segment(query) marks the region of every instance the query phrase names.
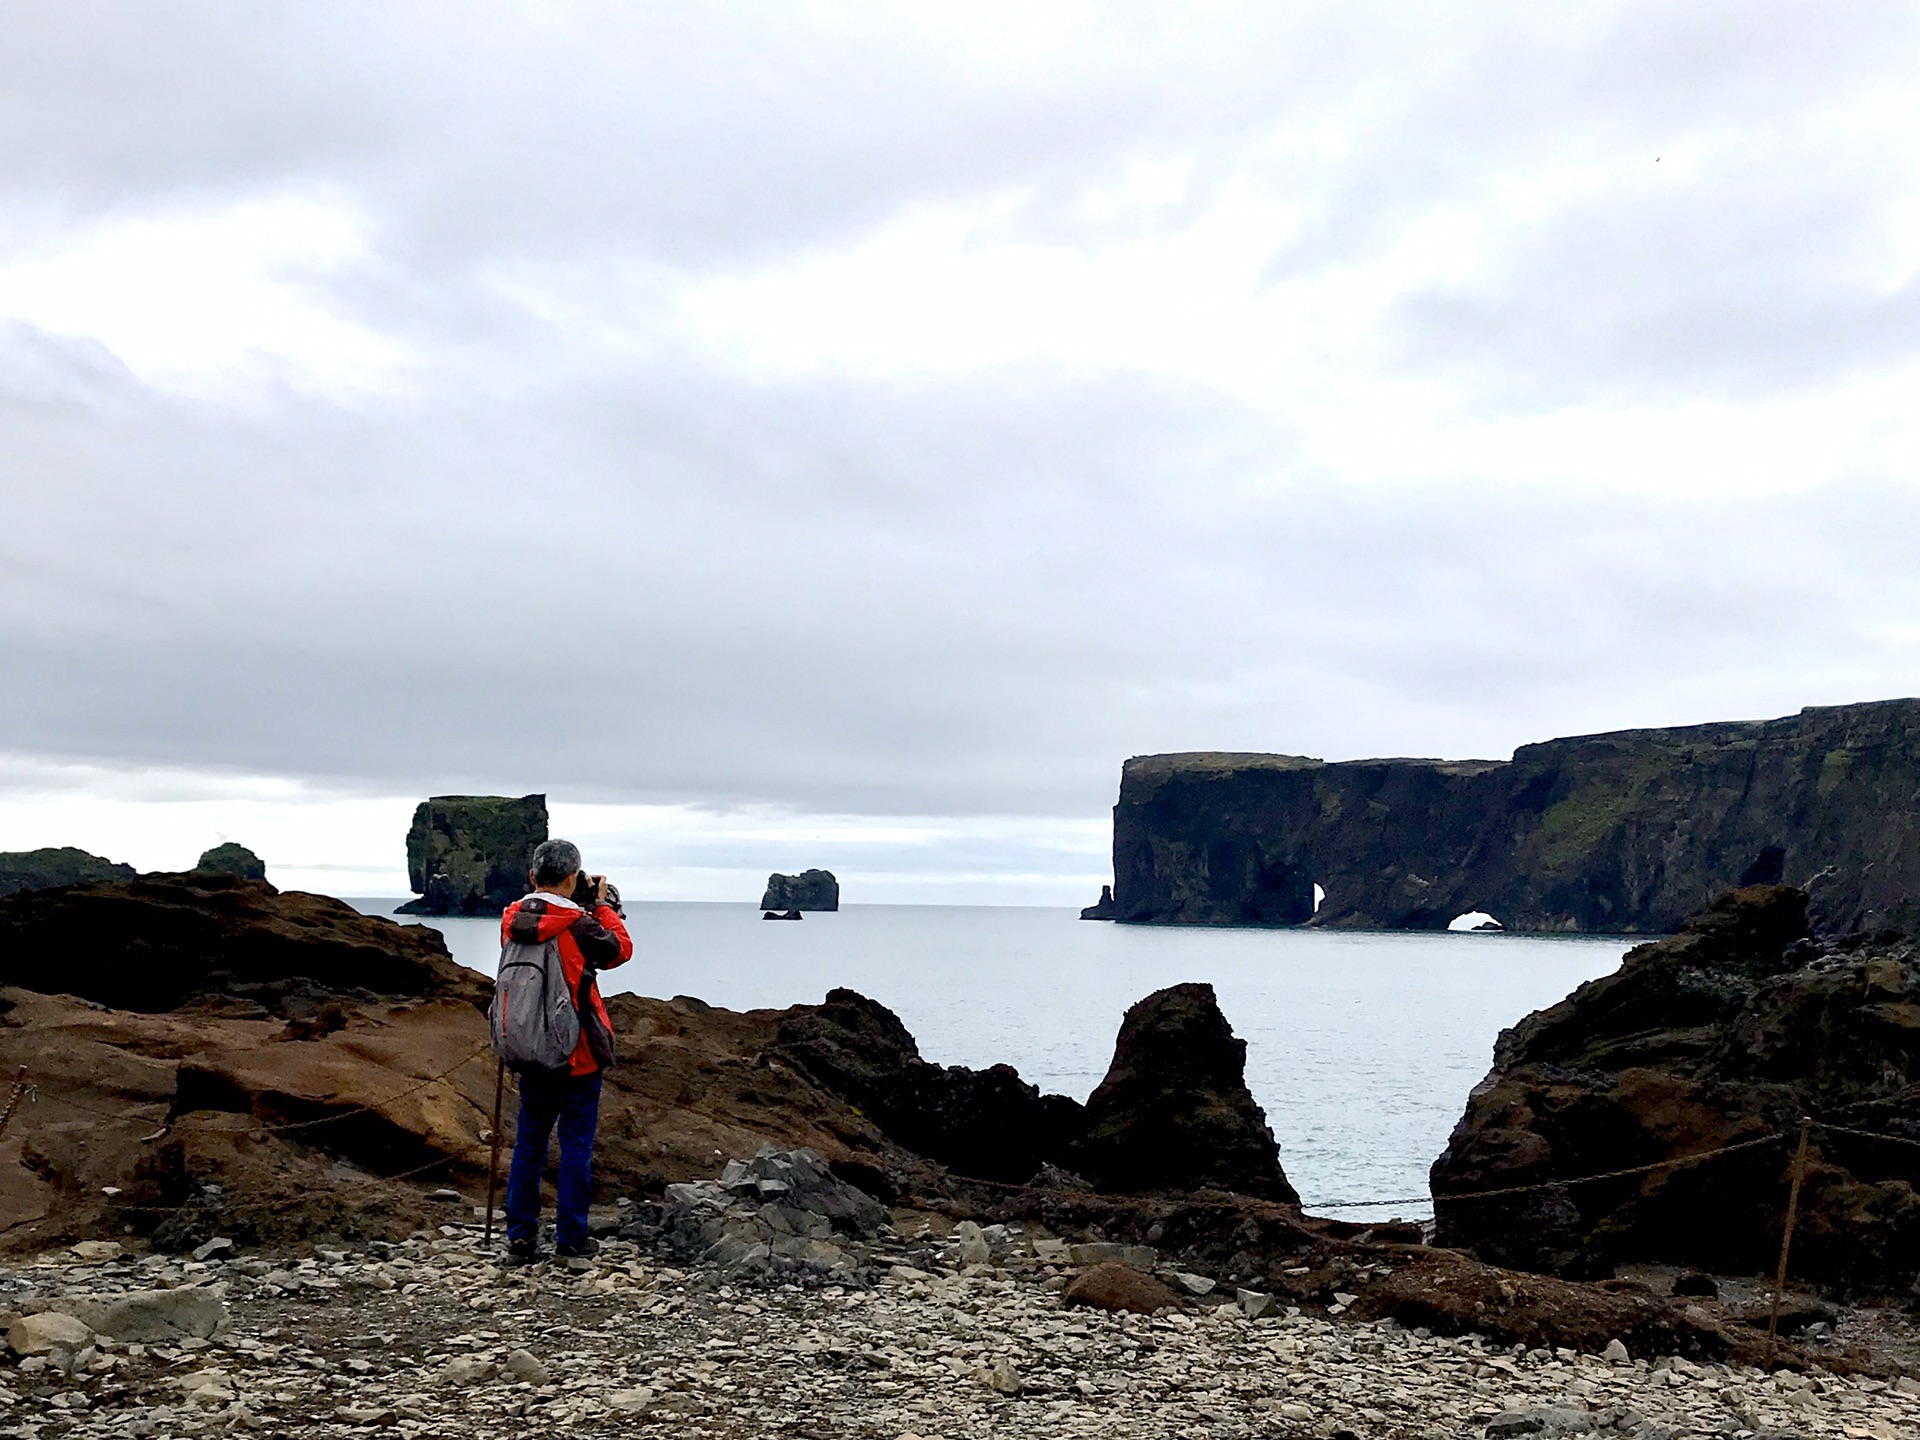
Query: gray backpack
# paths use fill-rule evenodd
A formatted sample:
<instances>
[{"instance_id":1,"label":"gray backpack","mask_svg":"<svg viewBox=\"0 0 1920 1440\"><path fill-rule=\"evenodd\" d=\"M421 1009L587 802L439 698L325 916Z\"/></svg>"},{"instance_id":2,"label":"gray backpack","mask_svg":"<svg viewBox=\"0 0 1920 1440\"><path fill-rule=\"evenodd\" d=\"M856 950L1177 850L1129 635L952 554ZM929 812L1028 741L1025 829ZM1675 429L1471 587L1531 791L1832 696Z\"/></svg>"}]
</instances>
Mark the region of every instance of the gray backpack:
<instances>
[{"instance_id":1,"label":"gray backpack","mask_svg":"<svg viewBox=\"0 0 1920 1440\"><path fill-rule=\"evenodd\" d=\"M488 1012L493 1046L506 1065L517 1071L566 1069L582 1033L579 1015L565 975L556 939L532 944L509 941L503 943L494 996Z\"/></svg>"}]
</instances>

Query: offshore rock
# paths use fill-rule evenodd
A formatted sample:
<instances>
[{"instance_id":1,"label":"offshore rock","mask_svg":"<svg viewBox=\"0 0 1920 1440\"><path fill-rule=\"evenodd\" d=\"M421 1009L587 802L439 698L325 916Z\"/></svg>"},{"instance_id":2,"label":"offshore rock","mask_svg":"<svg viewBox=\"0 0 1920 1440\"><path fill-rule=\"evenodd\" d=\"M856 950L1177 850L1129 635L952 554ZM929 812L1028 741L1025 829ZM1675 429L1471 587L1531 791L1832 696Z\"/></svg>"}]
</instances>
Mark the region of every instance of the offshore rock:
<instances>
[{"instance_id":1,"label":"offshore rock","mask_svg":"<svg viewBox=\"0 0 1920 1440\"><path fill-rule=\"evenodd\" d=\"M839 886L836 878L829 870L809 869L797 875L770 874L760 904L762 911L837 911L839 907Z\"/></svg>"},{"instance_id":2,"label":"offshore rock","mask_svg":"<svg viewBox=\"0 0 1920 1440\"><path fill-rule=\"evenodd\" d=\"M267 878L264 863L257 855L245 846L232 842L227 842L204 851L194 867L197 872L226 874L245 879L263 881Z\"/></svg>"},{"instance_id":3,"label":"offshore rock","mask_svg":"<svg viewBox=\"0 0 1920 1440\"><path fill-rule=\"evenodd\" d=\"M22 891L101 881L128 881L137 877L135 869L73 847L57 847L21 852L0 852L0 896Z\"/></svg>"},{"instance_id":4,"label":"offshore rock","mask_svg":"<svg viewBox=\"0 0 1920 1440\"><path fill-rule=\"evenodd\" d=\"M1806 709L1783 719L1616 732L1522 746L1510 761L1385 759L1335 763L1287 755L1195 753L1137 757L1126 762L1114 815L1113 852L1116 918L1131 922L1324 925L1360 928L1442 929L1462 913L1489 912L1509 930L1670 933L1691 913L1734 884L1820 878L1812 897L1817 928L1831 932L1920 925L1920 811L1908 799L1920 789L1920 699ZM1314 885L1326 892L1316 911Z\"/></svg>"},{"instance_id":5,"label":"offshore rock","mask_svg":"<svg viewBox=\"0 0 1920 1440\"><path fill-rule=\"evenodd\" d=\"M1210 984L1188 983L1158 991L1131 1007L1123 1020L1109 1072L1086 1103L1086 1133L1074 1151L1074 1167L1104 1189L1135 1192L1213 1187L1292 1204L1299 1199L1281 1170L1275 1137L1245 1083L1245 1041L1234 1036Z\"/></svg>"},{"instance_id":6,"label":"offshore rock","mask_svg":"<svg viewBox=\"0 0 1920 1440\"><path fill-rule=\"evenodd\" d=\"M1110 885L1102 885L1100 899L1095 904L1081 909L1079 918L1083 920L1112 920L1118 918L1118 912Z\"/></svg>"},{"instance_id":7,"label":"offshore rock","mask_svg":"<svg viewBox=\"0 0 1920 1440\"><path fill-rule=\"evenodd\" d=\"M1755 886L1724 895L1669 939L1635 948L1616 971L1501 1034L1492 1070L1475 1091L1432 1175L1440 1244L1464 1246L1495 1264L1571 1276L1609 1274L1622 1262L1657 1260L1719 1273L1766 1273L1776 1261L1798 1118L1831 1116L1850 1129L1920 1141L1920 971L1911 941L1887 938L1816 942L1807 937L1807 894L1785 886ZM1864 1294L1904 1292L1920 1277L1920 1164L1916 1147L1815 1128L1792 1249L1793 1276ZM1481 1200L1448 1198L1463 1192L1532 1185L1645 1166L1755 1140L1767 1142L1701 1162L1612 1179Z\"/></svg>"},{"instance_id":8,"label":"offshore rock","mask_svg":"<svg viewBox=\"0 0 1920 1440\"><path fill-rule=\"evenodd\" d=\"M529 863L532 850L548 837L548 815L544 795L536 794L516 798L485 796L438 796L419 803L407 836L409 883L419 898L399 907L401 913L443 915L496 914L527 892Z\"/></svg>"},{"instance_id":9,"label":"offshore rock","mask_svg":"<svg viewBox=\"0 0 1920 1440\"><path fill-rule=\"evenodd\" d=\"M967 1176L1014 1183L1027 1181L1046 1161L1059 1159L1081 1131L1082 1108L1067 1096L1044 1095L1004 1063L981 1070L933 1065L920 1057L915 1040L892 1010L851 990L836 987L819 1007L798 1007L779 1025L778 1053L825 1088L855 1104L896 1143Z\"/></svg>"}]
</instances>

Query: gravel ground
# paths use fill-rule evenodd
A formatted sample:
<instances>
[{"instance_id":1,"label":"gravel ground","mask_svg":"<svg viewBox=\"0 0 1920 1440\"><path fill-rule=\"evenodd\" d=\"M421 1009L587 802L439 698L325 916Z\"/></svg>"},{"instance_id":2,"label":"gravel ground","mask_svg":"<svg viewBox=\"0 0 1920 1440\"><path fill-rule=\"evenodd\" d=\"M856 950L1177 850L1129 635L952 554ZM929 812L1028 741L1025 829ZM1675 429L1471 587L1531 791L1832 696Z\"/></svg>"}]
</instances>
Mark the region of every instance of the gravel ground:
<instances>
[{"instance_id":1,"label":"gravel ground","mask_svg":"<svg viewBox=\"0 0 1920 1440\"><path fill-rule=\"evenodd\" d=\"M211 1287L229 1311L218 1334L139 1341L100 1338L0 1365L0 1434L20 1437L331 1436L715 1435L943 1440L974 1436L1461 1437L1491 1435L1910 1437L1920 1435L1920 1383L1776 1374L1658 1358L1515 1352L1478 1342L1286 1313L1249 1321L1232 1305L1144 1317L1061 1307L1062 1275L1037 1265L930 1265L925 1246L894 1252L928 1267L889 1266L882 1243L875 1287L757 1285L672 1265L628 1242L607 1243L596 1262L502 1271L482 1249L478 1224L460 1223L403 1242L280 1256L209 1254L205 1260L60 1251L0 1272L0 1325L27 1313L85 1309L129 1292Z\"/></svg>"}]
</instances>

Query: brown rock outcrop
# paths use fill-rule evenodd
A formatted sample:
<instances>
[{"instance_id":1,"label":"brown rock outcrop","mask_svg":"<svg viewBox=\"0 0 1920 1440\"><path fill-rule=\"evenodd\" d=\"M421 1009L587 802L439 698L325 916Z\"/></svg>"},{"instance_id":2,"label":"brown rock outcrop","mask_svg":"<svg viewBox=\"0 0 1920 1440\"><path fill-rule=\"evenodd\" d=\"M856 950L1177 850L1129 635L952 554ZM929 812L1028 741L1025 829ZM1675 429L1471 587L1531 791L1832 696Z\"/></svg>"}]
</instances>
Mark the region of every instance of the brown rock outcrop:
<instances>
[{"instance_id":1,"label":"brown rock outcrop","mask_svg":"<svg viewBox=\"0 0 1920 1440\"><path fill-rule=\"evenodd\" d=\"M122 1010L167 1011L203 994L244 1001L283 1016L312 1008L313 997L335 994L400 997L457 996L482 1005L490 987L481 977L452 961L438 931L361 914L336 899L298 892L281 893L268 883L219 873L193 872L31 891L0 897L0 984L73 995Z\"/></svg>"},{"instance_id":2,"label":"brown rock outcrop","mask_svg":"<svg viewBox=\"0 0 1920 1440\"><path fill-rule=\"evenodd\" d=\"M1788 887L1760 886L1734 891L1695 916L1677 936L1630 951L1619 970L1502 1033L1491 1074L1477 1087L1432 1175L1440 1239L1503 1265L1566 1275L1603 1275L1625 1261L1667 1261L1725 1273L1766 1272L1777 1257L1792 1151L1802 1115L1891 1140L1815 1127L1793 1251L1794 1275L1867 1295L1906 1291L1920 1275L1920 1145L1913 1103L1920 1090L1920 974L1910 942L1887 939L1815 942L1806 936L1807 895ZM1653 1171L1563 1187L1549 1183L1656 1164ZM1468 1200L1462 1192L1541 1185L1525 1194ZM1761 1141L1693 1164L1664 1163Z\"/></svg>"},{"instance_id":3,"label":"brown rock outcrop","mask_svg":"<svg viewBox=\"0 0 1920 1440\"><path fill-rule=\"evenodd\" d=\"M1087 1103L1084 1135L1072 1151L1071 1167L1106 1189L1126 1191L1191 1190L1207 1186L1297 1205L1298 1197L1281 1169L1275 1137L1245 1083L1245 1041L1233 1036L1210 984L1188 983L1157 991L1130 1008L1123 1019L1110 1069Z\"/></svg>"}]
</instances>

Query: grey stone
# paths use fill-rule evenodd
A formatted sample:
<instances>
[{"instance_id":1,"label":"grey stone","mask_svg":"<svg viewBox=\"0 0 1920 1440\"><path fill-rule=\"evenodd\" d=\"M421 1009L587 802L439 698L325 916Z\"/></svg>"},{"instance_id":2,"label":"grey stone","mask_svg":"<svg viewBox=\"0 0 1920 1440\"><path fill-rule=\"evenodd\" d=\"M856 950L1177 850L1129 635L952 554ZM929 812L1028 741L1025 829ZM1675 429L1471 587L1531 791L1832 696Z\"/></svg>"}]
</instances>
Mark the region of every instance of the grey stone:
<instances>
[{"instance_id":1,"label":"grey stone","mask_svg":"<svg viewBox=\"0 0 1920 1440\"><path fill-rule=\"evenodd\" d=\"M18 1318L7 1331L7 1344L20 1356L46 1355L55 1351L76 1351L90 1344L95 1334L88 1325L73 1315L54 1311L49 1311Z\"/></svg>"},{"instance_id":2,"label":"grey stone","mask_svg":"<svg viewBox=\"0 0 1920 1440\"><path fill-rule=\"evenodd\" d=\"M525 1348L517 1348L508 1354L502 1365L503 1370L514 1379L537 1387L551 1383L547 1369L538 1358Z\"/></svg>"},{"instance_id":3,"label":"grey stone","mask_svg":"<svg viewBox=\"0 0 1920 1440\"><path fill-rule=\"evenodd\" d=\"M195 1285L171 1289L132 1292L116 1297L77 1301L69 1308L99 1334L123 1343L158 1344L189 1338L208 1340L224 1334L230 1323L228 1306L213 1290Z\"/></svg>"},{"instance_id":4,"label":"grey stone","mask_svg":"<svg viewBox=\"0 0 1920 1440\"><path fill-rule=\"evenodd\" d=\"M440 1369L435 1378L439 1384L462 1388L494 1379L498 1372L494 1362L478 1356L460 1356L449 1361Z\"/></svg>"},{"instance_id":5,"label":"grey stone","mask_svg":"<svg viewBox=\"0 0 1920 1440\"><path fill-rule=\"evenodd\" d=\"M1279 1312L1278 1302L1271 1294L1238 1288L1235 1292L1235 1301L1242 1314L1249 1320L1257 1320Z\"/></svg>"}]
</instances>

